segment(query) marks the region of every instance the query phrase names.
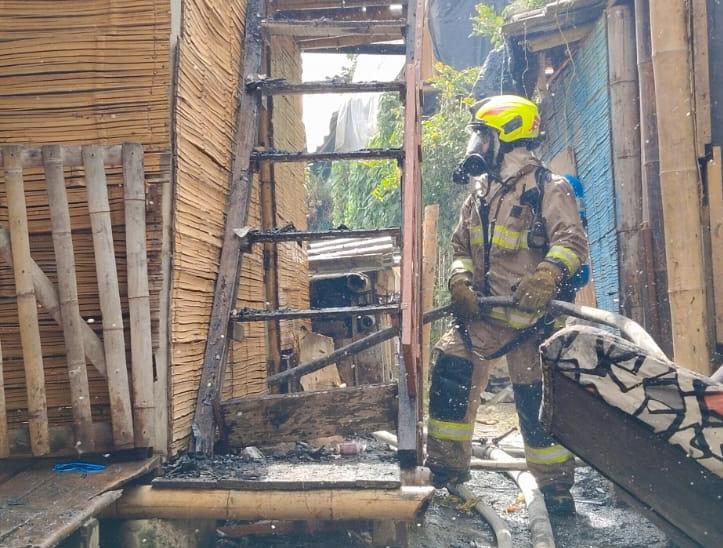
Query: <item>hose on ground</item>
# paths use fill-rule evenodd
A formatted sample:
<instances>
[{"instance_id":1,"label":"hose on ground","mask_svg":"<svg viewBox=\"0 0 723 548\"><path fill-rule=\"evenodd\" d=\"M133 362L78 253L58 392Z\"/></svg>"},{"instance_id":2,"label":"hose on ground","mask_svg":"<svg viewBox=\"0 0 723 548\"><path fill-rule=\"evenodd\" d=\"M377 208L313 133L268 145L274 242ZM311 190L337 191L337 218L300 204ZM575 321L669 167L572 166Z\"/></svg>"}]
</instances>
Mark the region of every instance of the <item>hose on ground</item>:
<instances>
[{"instance_id":1,"label":"hose on ground","mask_svg":"<svg viewBox=\"0 0 723 548\"><path fill-rule=\"evenodd\" d=\"M533 548L555 548L554 537L543 495L539 489L533 475L526 471L506 471L507 475L517 484L525 499L530 527ZM515 460L499 448L488 446L484 447L473 447L473 454L480 458L489 458L493 460L506 461Z\"/></svg>"},{"instance_id":2,"label":"hose on ground","mask_svg":"<svg viewBox=\"0 0 723 548\"><path fill-rule=\"evenodd\" d=\"M496 538L498 548L512 548L512 536L508 524L496 513L492 507L484 503L475 496L470 489L462 484L447 484L447 490L454 495L468 502L474 502L474 508L480 515L492 528Z\"/></svg>"}]
</instances>

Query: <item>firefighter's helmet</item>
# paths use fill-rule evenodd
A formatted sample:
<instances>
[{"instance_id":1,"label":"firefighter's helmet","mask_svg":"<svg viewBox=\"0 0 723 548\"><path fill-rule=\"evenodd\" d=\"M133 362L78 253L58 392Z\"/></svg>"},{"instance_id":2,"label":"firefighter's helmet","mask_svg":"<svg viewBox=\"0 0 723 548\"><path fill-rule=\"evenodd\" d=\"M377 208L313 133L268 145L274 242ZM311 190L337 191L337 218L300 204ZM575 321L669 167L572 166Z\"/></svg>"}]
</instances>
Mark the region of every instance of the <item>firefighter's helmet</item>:
<instances>
[{"instance_id":1,"label":"firefighter's helmet","mask_svg":"<svg viewBox=\"0 0 723 548\"><path fill-rule=\"evenodd\" d=\"M512 95L500 95L484 99L474 105L475 110L471 126L484 126L494 128L498 132L500 141L510 143L520 140L528 140L537 139L540 134L540 119L537 106L531 101L523 97Z\"/></svg>"}]
</instances>

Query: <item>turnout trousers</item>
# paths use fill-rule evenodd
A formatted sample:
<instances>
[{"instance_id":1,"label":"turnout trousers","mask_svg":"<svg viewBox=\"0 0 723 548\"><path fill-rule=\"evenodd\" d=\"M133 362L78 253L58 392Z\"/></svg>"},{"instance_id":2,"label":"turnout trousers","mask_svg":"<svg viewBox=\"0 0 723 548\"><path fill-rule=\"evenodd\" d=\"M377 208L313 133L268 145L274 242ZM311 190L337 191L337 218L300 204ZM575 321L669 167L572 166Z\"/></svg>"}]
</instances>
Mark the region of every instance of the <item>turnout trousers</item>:
<instances>
[{"instance_id":1,"label":"turnout trousers","mask_svg":"<svg viewBox=\"0 0 723 548\"><path fill-rule=\"evenodd\" d=\"M492 361L483 360L480 356L491 355L517 336L519 332L497 321L483 320L470 323L468 329L471 351L456 327L448 331L435 346L436 358L432 373L430 396L427 454L427 464L432 470L439 469L463 477L468 473L471 457L471 444L481 391L487 386ZM541 489L547 486L571 487L574 480L574 457L569 451L544 432L539 420L539 413L542 391L542 379L539 352L539 339L533 335L506 355L528 466Z\"/></svg>"}]
</instances>

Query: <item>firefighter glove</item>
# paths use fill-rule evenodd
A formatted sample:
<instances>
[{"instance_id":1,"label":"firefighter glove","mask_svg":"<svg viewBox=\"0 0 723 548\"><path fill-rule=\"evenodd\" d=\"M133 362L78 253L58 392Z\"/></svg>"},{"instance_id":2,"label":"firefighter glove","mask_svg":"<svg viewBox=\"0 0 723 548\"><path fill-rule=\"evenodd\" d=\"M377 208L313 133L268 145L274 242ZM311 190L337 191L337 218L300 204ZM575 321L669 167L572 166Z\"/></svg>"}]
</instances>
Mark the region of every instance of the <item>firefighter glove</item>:
<instances>
[{"instance_id":1,"label":"firefighter glove","mask_svg":"<svg viewBox=\"0 0 723 548\"><path fill-rule=\"evenodd\" d=\"M452 299L454 313L458 320L464 323L480 319L481 314L476 293L472 289L471 284L467 276L463 274L455 274L450 280L449 287Z\"/></svg>"},{"instance_id":2,"label":"firefighter glove","mask_svg":"<svg viewBox=\"0 0 723 548\"><path fill-rule=\"evenodd\" d=\"M558 290L558 285L562 279L562 270L551 263L542 261L538 266L534 273L529 274L522 278L516 289L513 297L515 303L521 311L539 313L545 309L557 294Z\"/></svg>"}]
</instances>

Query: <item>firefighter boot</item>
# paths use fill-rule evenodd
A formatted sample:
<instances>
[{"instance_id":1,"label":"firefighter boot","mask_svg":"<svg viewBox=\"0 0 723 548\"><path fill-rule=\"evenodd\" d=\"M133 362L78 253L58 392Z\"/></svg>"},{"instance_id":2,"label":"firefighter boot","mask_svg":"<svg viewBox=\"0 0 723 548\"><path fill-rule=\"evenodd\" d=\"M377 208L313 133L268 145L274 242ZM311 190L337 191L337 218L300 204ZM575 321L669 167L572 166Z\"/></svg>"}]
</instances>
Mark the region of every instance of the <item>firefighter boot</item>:
<instances>
[{"instance_id":1,"label":"firefighter boot","mask_svg":"<svg viewBox=\"0 0 723 548\"><path fill-rule=\"evenodd\" d=\"M548 511L555 515L573 515L575 511L575 504L570 492L574 479L574 456L544 431L539 419L539 413L542 396L542 382L535 382L528 384L514 384L513 388L518 416L525 447L525 454L528 466L544 496Z\"/></svg>"},{"instance_id":2,"label":"firefighter boot","mask_svg":"<svg viewBox=\"0 0 723 548\"><path fill-rule=\"evenodd\" d=\"M433 474L432 481L435 487L443 487L448 483L462 483L470 479L469 466L471 458L471 442L474 426L473 415L476 411L477 405L471 405L471 395L479 390L473 390L473 364L468 360L440 352L432 370L430 391L427 454L426 464Z\"/></svg>"}]
</instances>

